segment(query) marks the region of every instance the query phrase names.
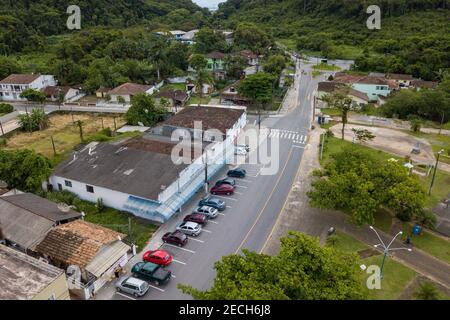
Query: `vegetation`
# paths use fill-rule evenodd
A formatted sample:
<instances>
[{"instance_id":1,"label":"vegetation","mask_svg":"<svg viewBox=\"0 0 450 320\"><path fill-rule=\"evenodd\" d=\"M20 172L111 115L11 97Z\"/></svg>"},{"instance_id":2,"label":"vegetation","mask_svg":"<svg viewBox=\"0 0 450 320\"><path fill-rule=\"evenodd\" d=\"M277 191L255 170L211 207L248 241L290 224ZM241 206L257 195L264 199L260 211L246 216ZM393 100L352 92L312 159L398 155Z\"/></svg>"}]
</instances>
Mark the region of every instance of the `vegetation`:
<instances>
[{"instance_id":1,"label":"vegetation","mask_svg":"<svg viewBox=\"0 0 450 320\"><path fill-rule=\"evenodd\" d=\"M331 156L332 161L326 164L322 176L327 177L316 180L312 185L313 189L308 194L314 207L342 210L350 213L354 222L358 224L374 224L374 213L382 207L393 211L402 221L409 221L415 217L422 217L424 213L426 194L417 178L408 174L407 170L397 162L381 161L368 152L361 149L355 149L351 147L346 147Z\"/></svg>"},{"instance_id":2,"label":"vegetation","mask_svg":"<svg viewBox=\"0 0 450 320\"><path fill-rule=\"evenodd\" d=\"M338 109L341 117L342 129L341 128L342 135L342 141L345 137L345 127L348 122L348 113L354 109L352 98L348 97L349 88L345 87L345 88L337 90L329 94L325 95L322 99L324 101L332 108Z\"/></svg>"},{"instance_id":3,"label":"vegetation","mask_svg":"<svg viewBox=\"0 0 450 320\"><path fill-rule=\"evenodd\" d=\"M41 103L41 104L45 101L46 97L46 95L42 92L41 91L30 88L21 92L20 97L23 98L27 99L28 101L33 102Z\"/></svg>"},{"instance_id":4,"label":"vegetation","mask_svg":"<svg viewBox=\"0 0 450 320\"><path fill-rule=\"evenodd\" d=\"M247 76L244 80L242 80L238 88L239 93L251 100L252 104L258 108L258 110L266 104L270 102L273 97L273 93L274 77L270 74L264 72L260 72L252 75Z\"/></svg>"},{"instance_id":5,"label":"vegetation","mask_svg":"<svg viewBox=\"0 0 450 320\"><path fill-rule=\"evenodd\" d=\"M48 115L43 111L45 110L35 108L30 112L32 113L20 114L18 117L21 130L26 131L32 132L45 129L48 127L49 123L49 119Z\"/></svg>"},{"instance_id":6,"label":"vegetation","mask_svg":"<svg viewBox=\"0 0 450 320\"><path fill-rule=\"evenodd\" d=\"M223 257L221 261L215 264L217 275L212 288L206 291L201 291L186 285L177 285L183 292L191 295L196 299L210 299L233 300L248 299L252 300L263 299L269 300L278 299L285 300L289 299L296 300L326 299L330 300L351 299L360 299L364 297L361 293L362 289L357 276L359 270L356 260L356 256L347 254L332 248L320 246L319 241L298 232L290 232L288 236L282 237L280 253L274 256L270 256L259 254L245 250L243 255L231 255Z\"/></svg>"},{"instance_id":7,"label":"vegetation","mask_svg":"<svg viewBox=\"0 0 450 320\"><path fill-rule=\"evenodd\" d=\"M153 98L145 94L139 94L132 97L132 103L125 116L125 117L129 125L134 125L152 126L161 120L166 111L165 109L161 107L156 105Z\"/></svg>"},{"instance_id":8,"label":"vegetation","mask_svg":"<svg viewBox=\"0 0 450 320\"><path fill-rule=\"evenodd\" d=\"M14 107L12 105L5 103L0 103L0 115L6 114L10 113L14 111Z\"/></svg>"},{"instance_id":9,"label":"vegetation","mask_svg":"<svg viewBox=\"0 0 450 320\"><path fill-rule=\"evenodd\" d=\"M427 281L420 284L418 289L415 293L414 295L416 299L421 300L439 300L439 292L435 285L432 283Z\"/></svg>"}]
</instances>

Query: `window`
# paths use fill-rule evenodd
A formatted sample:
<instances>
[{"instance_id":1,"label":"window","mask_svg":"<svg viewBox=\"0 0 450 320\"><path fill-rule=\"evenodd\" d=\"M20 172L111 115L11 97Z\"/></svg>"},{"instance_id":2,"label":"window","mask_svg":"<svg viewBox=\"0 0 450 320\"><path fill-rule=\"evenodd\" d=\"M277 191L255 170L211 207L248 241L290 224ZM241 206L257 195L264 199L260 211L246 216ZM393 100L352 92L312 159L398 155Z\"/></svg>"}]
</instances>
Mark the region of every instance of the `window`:
<instances>
[{"instance_id":1,"label":"window","mask_svg":"<svg viewBox=\"0 0 450 320\"><path fill-rule=\"evenodd\" d=\"M58 184L58 189L59 191L63 191L62 185L59 183Z\"/></svg>"},{"instance_id":2,"label":"window","mask_svg":"<svg viewBox=\"0 0 450 320\"><path fill-rule=\"evenodd\" d=\"M72 182L67 180L64 181L66 187L72 187Z\"/></svg>"},{"instance_id":3,"label":"window","mask_svg":"<svg viewBox=\"0 0 450 320\"><path fill-rule=\"evenodd\" d=\"M94 187L89 185L86 185L86 191L90 193L94 193Z\"/></svg>"}]
</instances>

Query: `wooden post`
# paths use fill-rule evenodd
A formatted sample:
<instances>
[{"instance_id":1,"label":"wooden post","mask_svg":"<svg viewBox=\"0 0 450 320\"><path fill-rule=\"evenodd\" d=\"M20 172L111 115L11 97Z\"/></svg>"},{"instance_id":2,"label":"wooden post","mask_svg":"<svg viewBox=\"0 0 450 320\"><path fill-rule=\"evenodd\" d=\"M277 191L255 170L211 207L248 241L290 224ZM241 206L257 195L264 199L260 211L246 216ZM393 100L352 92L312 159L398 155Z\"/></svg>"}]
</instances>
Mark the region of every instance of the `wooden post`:
<instances>
[{"instance_id":1,"label":"wooden post","mask_svg":"<svg viewBox=\"0 0 450 320\"><path fill-rule=\"evenodd\" d=\"M55 157L57 153L56 154L55 142L54 144L53 134L51 137L52 146L54 154Z\"/></svg>"},{"instance_id":2,"label":"wooden post","mask_svg":"<svg viewBox=\"0 0 450 320\"><path fill-rule=\"evenodd\" d=\"M102 129L104 129L104 121L102 115L101 117Z\"/></svg>"},{"instance_id":3,"label":"wooden post","mask_svg":"<svg viewBox=\"0 0 450 320\"><path fill-rule=\"evenodd\" d=\"M114 132L118 131L117 130L116 119L115 115L113 118L114 124Z\"/></svg>"},{"instance_id":4,"label":"wooden post","mask_svg":"<svg viewBox=\"0 0 450 320\"><path fill-rule=\"evenodd\" d=\"M0 120L0 127L2 135L3 137L4 133L3 126L2 127L2 123Z\"/></svg>"}]
</instances>

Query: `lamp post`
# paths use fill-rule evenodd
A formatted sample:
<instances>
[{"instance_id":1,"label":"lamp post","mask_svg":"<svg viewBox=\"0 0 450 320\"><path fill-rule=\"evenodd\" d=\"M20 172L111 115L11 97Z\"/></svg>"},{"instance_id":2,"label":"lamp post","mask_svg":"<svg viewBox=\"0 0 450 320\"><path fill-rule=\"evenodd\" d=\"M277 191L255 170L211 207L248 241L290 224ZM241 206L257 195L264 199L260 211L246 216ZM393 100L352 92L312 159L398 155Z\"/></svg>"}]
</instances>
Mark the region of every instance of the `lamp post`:
<instances>
[{"instance_id":1,"label":"lamp post","mask_svg":"<svg viewBox=\"0 0 450 320\"><path fill-rule=\"evenodd\" d=\"M398 232L387 246L385 244L376 230L373 226L369 226L369 228L373 231L374 231L378 238L381 243L379 244L374 245L375 248L381 248L383 251L383 258L380 273L380 279L382 278L383 270L386 258L391 250L392 251L406 250L410 252L413 250L409 248L400 247L402 248L391 248L391 246L399 235L402 235L403 233L402 231Z\"/></svg>"},{"instance_id":2,"label":"lamp post","mask_svg":"<svg viewBox=\"0 0 450 320\"><path fill-rule=\"evenodd\" d=\"M428 194L431 195L432 188L434 184L436 173L439 161L440 155L444 153L444 151L442 148L437 154L436 163L435 165L433 174L431 183L430 184L429 190Z\"/></svg>"}]
</instances>

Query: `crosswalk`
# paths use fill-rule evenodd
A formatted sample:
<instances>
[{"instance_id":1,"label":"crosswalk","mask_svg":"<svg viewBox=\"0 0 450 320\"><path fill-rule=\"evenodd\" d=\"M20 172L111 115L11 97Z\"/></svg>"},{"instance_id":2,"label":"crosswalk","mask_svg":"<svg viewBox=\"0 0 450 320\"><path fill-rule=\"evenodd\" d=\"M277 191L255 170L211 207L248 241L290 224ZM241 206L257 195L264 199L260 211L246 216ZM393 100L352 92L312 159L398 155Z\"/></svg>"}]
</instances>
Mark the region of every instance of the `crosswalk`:
<instances>
[{"instance_id":1,"label":"crosswalk","mask_svg":"<svg viewBox=\"0 0 450 320\"><path fill-rule=\"evenodd\" d=\"M298 132L287 130L273 129L269 129L268 136L268 138L270 138L287 139L299 144L306 144L307 140L307 136L302 134Z\"/></svg>"}]
</instances>

